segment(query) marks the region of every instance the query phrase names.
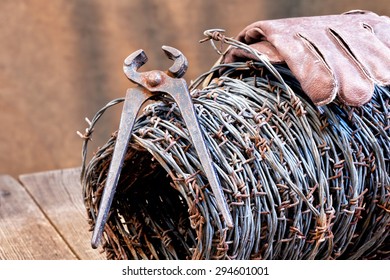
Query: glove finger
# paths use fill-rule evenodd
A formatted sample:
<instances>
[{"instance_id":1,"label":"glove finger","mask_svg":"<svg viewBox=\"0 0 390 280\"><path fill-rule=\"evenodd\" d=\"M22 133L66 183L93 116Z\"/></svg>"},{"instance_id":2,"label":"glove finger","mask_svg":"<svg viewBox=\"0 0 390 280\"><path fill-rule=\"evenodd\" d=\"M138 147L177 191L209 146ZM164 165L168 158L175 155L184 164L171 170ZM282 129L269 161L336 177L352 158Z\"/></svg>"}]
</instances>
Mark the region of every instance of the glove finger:
<instances>
[{"instance_id":1,"label":"glove finger","mask_svg":"<svg viewBox=\"0 0 390 280\"><path fill-rule=\"evenodd\" d=\"M236 39L247 44L250 44L258 42L263 40L264 39L264 35L261 29L261 28L258 27L258 22L255 22L248 26L243 30L239 33Z\"/></svg>"},{"instance_id":2,"label":"glove finger","mask_svg":"<svg viewBox=\"0 0 390 280\"><path fill-rule=\"evenodd\" d=\"M298 41L293 44L288 44L289 48L283 49L283 52L279 49L291 71L300 83L303 90L316 105L324 105L330 103L336 96L338 89L338 83L333 71L324 58L324 56L317 47L317 46L301 34L297 34L294 39Z\"/></svg>"},{"instance_id":3,"label":"glove finger","mask_svg":"<svg viewBox=\"0 0 390 280\"><path fill-rule=\"evenodd\" d=\"M339 86L339 90L337 94L338 97L344 104L358 107L363 105L371 100L374 90L374 82L361 70L359 66L352 62L345 56L337 53L333 58L330 63L331 67L334 72Z\"/></svg>"},{"instance_id":4,"label":"glove finger","mask_svg":"<svg viewBox=\"0 0 390 280\"><path fill-rule=\"evenodd\" d=\"M266 41L261 29L257 25L259 24L256 22L248 26L238 34L236 38L238 41L243 42L256 50L260 53L266 56L271 63L283 63L284 61L283 57L281 57L279 53L275 47L267 41ZM239 61L243 61L252 60L256 61L259 59L254 55L244 50L236 48L230 48L224 56L223 63L229 63Z\"/></svg>"},{"instance_id":5,"label":"glove finger","mask_svg":"<svg viewBox=\"0 0 390 280\"><path fill-rule=\"evenodd\" d=\"M370 11L360 10L354 10L342 14L345 15L350 16L347 23L353 23L359 25L363 24L363 27L369 28L375 34L377 38L381 41L390 49L390 34L389 30L390 26L390 18L387 16L380 16L375 13Z\"/></svg>"},{"instance_id":6,"label":"glove finger","mask_svg":"<svg viewBox=\"0 0 390 280\"><path fill-rule=\"evenodd\" d=\"M335 90L340 99L345 104L353 106L360 106L366 103L371 99L374 89L374 83L350 56L346 56L341 52L338 44L326 36L318 36L318 34L310 34L309 32L305 34L300 33L300 37L307 46L311 45L311 48L315 48L321 56L323 61L331 69L336 85ZM318 95L324 97L329 90L325 87L318 87L318 85L322 85L323 81L328 79L328 77L321 77L322 73L307 71L307 73L303 73L297 79L301 82L302 88L312 99L316 105L324 105L329 103L330 101L325 99L321 100L315 97ZM319 81L317 85L310 82L306 82L306 76L308 72L312 76L318 76ZM329 96L335 96L336 92L328 92Z\"/></svg>"},{"instance_id":7,"label":"glove finger","mask_svg":"<svg viewBox=\"0 0 390 280\"><path fill-rule=\"evenodd\" d=\"M389 32L390 26L390 18L383 16L381 16L381 19L383 19L383 21L373 24L369 23L370 26L372 26L373 30L374 33L377 38L390 49L390 30Z\"/></svg>"},{"instance_id":8,"label":"glove finger","mask_svg":"<svg viewBox=\"0 0 390 280\"><path fill-rule=\"evenodd\" d=\"M275 64L283 63L284 59L280 55L276 48L267 41L260 41L249 46L256 50L261 54L265 55L271 63L277 63ZM258 61L258 58L254 55L242 49L235 48L231 48L225 55L224 59L224 63L229 63L239 61L246 61L251 60Z\"/></svg>"},{"instance_id":9,"label":"glove finger","mask_svg":"<svg viewBox=\"0 0 390 280\"><path fill-rule=\"evenodd\" d=\"M277 50L279 54L285 61L294 75L300 83L303 90L316 105L323 105L332 101L335 97L338 90L337 82L331 69L324 60L322 55L316 46L297 33L289 34L286 28L293 19L288 19L285 21L269 21L257 23L257 27L244 30L238 38L245 42L254 40L254 38L259 38L260 34L267 34L267 39ZM309 22L301 21L301 28L304 24L308 26Z\"/></svg>"},{"instance_id":10,"label":"glove finger","mask_svg":"<svg viewBox=\"0 0 390 280\"><path fill-rule=\"evenodd\" d=\"M352 61L356 64L371 78L379 84L390 84L390 72L389 68L390 62L390 50L374 33L372 27L363 23L355 25L349 25L341 27L334 27L330 28L330 33L339 45L342 51L348 55ZM364 45L361 44L365 41Z\"/></svg>"},{"instance_id":11,"label":"glove finger","mask_svg":"<svg viewBox=\"0 0 390 280\"><path fill-rule=\"evenodd\" d=\"M363 27L367 26L367 27L372 29L372 31L380 41L381 41L390 49L390 35L389 31L390 25L390 18L387 16L380 16L375 13L370 11L360 10L353 10L342 14L345 15L360 15L357 17L349 17L349 23L353 22L358 25L363 23Z\"/></svg>"},{"instance_id":12,"label":"glove finger","mask_svg":"<svg viewBox=\"0 0 390 280\"><path fill-rule=\"evenodd\" d=\"M360 106L366 103L371 99L374 89L374 84L358 66L356 63L351 63L351 59L341 53L339 47L325 36L312 36L316 34L303 34L301 33L295 36L301 40L301 46L308 50L290 49L286 49L285 53L280 50L281 54L285 57L287 64L297 79L300 83L303 90L315 104L319 106L328 104L335 98L337 94L342 102L348 105L355 106ZM297 59L299 53L307 54Z\"/></svg>"}]
</instances>

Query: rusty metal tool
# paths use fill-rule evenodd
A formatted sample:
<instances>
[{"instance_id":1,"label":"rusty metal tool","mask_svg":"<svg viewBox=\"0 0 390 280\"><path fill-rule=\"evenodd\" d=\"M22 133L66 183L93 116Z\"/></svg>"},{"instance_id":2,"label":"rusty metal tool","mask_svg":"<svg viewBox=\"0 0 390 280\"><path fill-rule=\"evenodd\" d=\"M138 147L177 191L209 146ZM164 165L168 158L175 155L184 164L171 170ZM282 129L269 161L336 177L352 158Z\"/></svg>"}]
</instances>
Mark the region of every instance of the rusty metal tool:
<instances>
[{"instance_id":1,"label":"rusty metal tool","mask_svg":"<svg viewBox=\"0 0 390 280\"><path fill-rule=\"evenodd\" d=\"M218 176L213 166L209 152L205 144L204 138L198 121L193 103L185 80L181 78L186 72L188 65L187 59L180 51L172 47L164 46L162 48L168 58L174 61L173 65L166 71L155 70L146 72L138 72L137 70L147 62L147 56L143 50L138 50L127 57L124 62L124 71L129 80L138 85L137 87L128 89L126 94L117 137L100 205L92 237L91 244L93 248L98 248L109 213L120 175L124 159L135 121L138 113L142 105L149 99L156 99L159 95L164 94L170 95L176 102L189 131L192 142L197 152L205 173L208 179L218 207L224 219L226 224L229 228L233 227L232 218L226 201L224 197Z\"/></svg>"}]
</instances>

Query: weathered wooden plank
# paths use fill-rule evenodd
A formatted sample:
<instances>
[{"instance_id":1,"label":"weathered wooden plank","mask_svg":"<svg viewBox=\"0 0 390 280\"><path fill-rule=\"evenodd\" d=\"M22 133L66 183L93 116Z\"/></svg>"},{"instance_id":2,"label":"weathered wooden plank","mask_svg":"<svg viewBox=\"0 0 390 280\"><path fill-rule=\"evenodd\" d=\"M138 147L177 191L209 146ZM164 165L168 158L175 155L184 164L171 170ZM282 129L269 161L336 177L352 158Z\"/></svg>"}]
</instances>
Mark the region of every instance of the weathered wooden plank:
<instances>
[{"instance_id":1,"label":"weathered wooden plank","mask_svg":"<svg viewBox=\"0 0 390 280\"><path fill-rule=\"evenodd\" d=\"M16 260L27 259L31 260L36 259L44 260L49 259L76 259L76 257L55 229L23 187L13 178L7 175L0 175L0 259Z\"/></svg>"},{"instance_id":2,"label":"weathered wooden plank","mask_svg":"<svg viewBox=\"0 0 390 280\"><path fill-rule=\"evenodd\" d=\"M100 254L98 250L92 250L90 243L91 234L88 230L88 226L86 212L82 199L82 192L79 180L80 172L80 168L72 168L74 169L57 170L46 172L27 174L20 176L20 180L24 186L34 198L40 206L42 210L51 222L56 228L69 245L76 256L81 259L104 259L104 254Z\"/></svg>"}]
</instances>

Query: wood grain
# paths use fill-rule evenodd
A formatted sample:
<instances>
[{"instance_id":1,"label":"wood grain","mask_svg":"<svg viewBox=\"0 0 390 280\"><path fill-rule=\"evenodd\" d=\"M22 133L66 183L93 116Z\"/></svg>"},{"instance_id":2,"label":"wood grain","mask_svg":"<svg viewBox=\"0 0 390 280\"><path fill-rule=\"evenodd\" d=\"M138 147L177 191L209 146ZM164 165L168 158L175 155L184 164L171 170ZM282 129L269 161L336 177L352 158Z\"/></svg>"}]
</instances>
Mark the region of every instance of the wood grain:
<instances>
[{"instance_id":1,"label":"wood grain","mask_svg":"<svg viewBox=\"0 0 390 280\"><path fill-rule=\"evenodd\" d=\"M23 187L14 179L6 174L0 177L0 259L15 260L28 259L26 260L38 259L42 260L59 259L77 259L62 238L44 215L36 204Z\"/></svg>"},{"instance_id":2,"label":"wood grain","mask_svg":"<svg viewBox=\"0 0 390 280\"><path fill-rule=\"evenodd\" d=\"M87 217L82 199L82 190L79 182L80 168L73 168L71 169L59 170L29 174L21 175L20 180L24 186L40 206L42 210L64 239L78 258L83 259L104 259L104 255L100 254L98 250L92 250L90 243L91 233L88 231L89 227L86 218Z\"/></svg>"}]
</instances>

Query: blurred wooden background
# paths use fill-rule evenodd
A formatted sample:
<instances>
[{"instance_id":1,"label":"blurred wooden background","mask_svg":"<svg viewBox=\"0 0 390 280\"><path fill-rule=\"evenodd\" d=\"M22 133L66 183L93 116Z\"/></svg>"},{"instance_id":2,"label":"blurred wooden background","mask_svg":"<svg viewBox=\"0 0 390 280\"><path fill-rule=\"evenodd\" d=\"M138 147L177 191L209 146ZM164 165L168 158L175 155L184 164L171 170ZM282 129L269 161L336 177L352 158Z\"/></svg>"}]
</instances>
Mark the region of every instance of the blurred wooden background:
<instances>
[{"instance_id":1,"label":"blurred wooden background","mask_svg":"<svg viewBox=\"0 0 390 280\"><path fill-rule=\"evenodd\" d=\"M110 100L124 95L126 88L132 85L122 73L122 64L125 57L141 47L145 50L150 60L144 69L164 68L169 64L162 54L161 45L171 45L183 51L191 64L185 78L189 81L211 67L217 56L208 44L198 44L203 37L203 31L212 28L224 28L229 36L233 36L248 24L257 20L301 16L333 14L353 9L367 9L385 15L390 15L390 6L386 0L296 0L229 0L221 1L199 0L112 0L47 1L43 0L0 0L0 173L15 175L32 172L79 166L81 158L81 140L76 134L77 130L84 131L86 124L83 118L93 116L95 112ZM102 119L94 136L95 145L102 145L117 127L121 105Z\"/></svg>"}]
</instances>

